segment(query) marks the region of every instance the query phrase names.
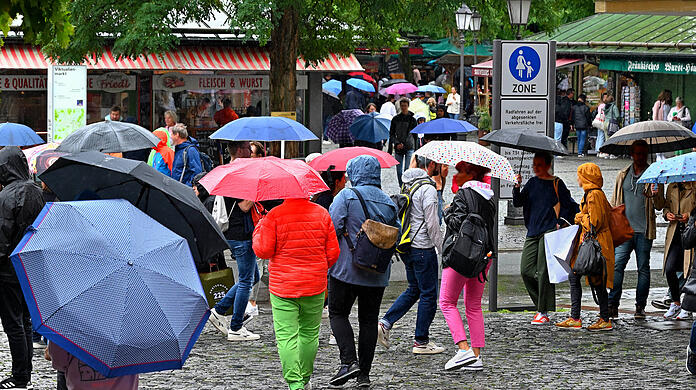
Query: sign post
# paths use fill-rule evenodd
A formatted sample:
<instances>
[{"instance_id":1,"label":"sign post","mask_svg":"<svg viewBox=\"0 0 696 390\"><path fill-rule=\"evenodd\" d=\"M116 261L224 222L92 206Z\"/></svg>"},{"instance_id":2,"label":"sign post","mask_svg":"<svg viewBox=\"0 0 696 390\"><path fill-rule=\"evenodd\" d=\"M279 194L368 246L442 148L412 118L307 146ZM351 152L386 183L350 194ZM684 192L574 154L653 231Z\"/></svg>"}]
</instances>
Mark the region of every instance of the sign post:
<instances>
[{"instance_id":1,"label":"sign post","mask_svg":"<svg viewBox=\"0 0 696 390\"><path fill-rule=\"evenodd\" d=\"M545 42L510 41L495 40L493 48L493 64L492 129L521 128L553 137L555 106L555 41ZM515 169L520 169L524 181L530 177L532 160L531 155L524 159L521 151L508 148L500 148L493 145L492 150L501 154L507 158ZM501 183L498 178L492 182L495 194L496 216L497 222L499 199L511 199L513 183ZM496 260L490 270L489 301L490 311L497 311L497 287L498 265ZM495 229L495 237L498 237L498 227L496 222ZM496 240L496 254L498 249Z\"/></svg>"},{"instance_id":2,"label":"sign post","mask_svg":"<svg viewBox=\"0 0 696 390\"><path fill-rule=\"evenodd\" d=\"M47 137L49 142L61 141L74 131L86 125L86 111L87 75L86 66L79 65L75 66L55 65L50 65L48 72L47 93L47 106L48 110L47 121Z\"/></svg>"}]
</instances>

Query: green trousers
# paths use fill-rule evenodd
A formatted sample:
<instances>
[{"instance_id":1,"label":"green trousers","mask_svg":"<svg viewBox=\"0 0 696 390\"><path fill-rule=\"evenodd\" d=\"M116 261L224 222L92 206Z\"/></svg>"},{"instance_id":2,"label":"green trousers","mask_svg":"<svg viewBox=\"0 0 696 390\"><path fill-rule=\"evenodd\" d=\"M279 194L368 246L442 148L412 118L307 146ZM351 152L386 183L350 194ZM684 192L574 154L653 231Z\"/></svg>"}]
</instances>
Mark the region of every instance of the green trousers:
<instances>
[{"instance_id":1,"label":"green trousers","mask_svg":"<svg viewBox=\"0 0 696 390\"><path fill-rule=\"evenodd\" d=\"M314 296L295 298L283 298L270 294L275 332L278 351L282 366L283 376L291 390L303 389L313 373L314 363L319 343L319 334L325 294L322 293Z\"/></svg>"},{"instance_id":2,"label":"green trousers","mask_svg":"<svg viewBox=\"0 0 696 390\"><path fill-rule=\"evenodd\" d=\"M521 275L526 288L538 312L545 313L551 311L555 311L555 286L549 282L548 271L546 261L544 238L544 234L534 237L527 237L524 244L521 259Z\"/></svg>"}]
</instances>

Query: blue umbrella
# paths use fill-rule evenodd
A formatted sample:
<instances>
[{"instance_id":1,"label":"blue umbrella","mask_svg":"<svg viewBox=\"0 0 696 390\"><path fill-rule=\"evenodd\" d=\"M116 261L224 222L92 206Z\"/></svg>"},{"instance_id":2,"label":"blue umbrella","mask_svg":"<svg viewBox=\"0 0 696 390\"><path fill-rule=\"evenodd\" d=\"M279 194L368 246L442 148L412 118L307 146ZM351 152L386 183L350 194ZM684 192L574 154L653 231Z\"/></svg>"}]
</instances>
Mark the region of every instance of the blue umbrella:
<instances>
[{"instance_id":1,"label":"blue umbrella","mask_svg":"<svg viewBox=\"0 0 696 390\"><path fill-rule=\"evenodd\" d=\"M342 90L342 85L341 81L333 79L322 84L322 90L330 92L336 95L340 94Z\"/></svg>"},{"instance_id":2,"label":"blue umbrella","mask_svg":"<svg viewBox=\"0 0 696 390\"><path fill-rule=\"evenodd\" d=\"M283 117L259 116L261 117L250 117L242 118L228 123L211 135L209 139L233 141L295 141L318 140L317 136L299 122Z\"/></svg>"},{"instance_id":3,"label":"blue umbrella","mask_svg":"<svg viewBox=\"0 0 696 390\"><path fill-rule=\"evenodd\" d=\"M358 140L375 143L389 138L391 122L391 120L375 112L374 112L356 117L349 128L354 140Z\"/></svg>"},{"instance_id":4,"label":"blue umbrella","mask_svg":"<svg viewBox=\"0 0 696 390\"><path fill-rule=\"evenodd\" d=\"M415 127L411 132L417 134L444 134L477 131L478 129L467 121L450 119L448 118L440 118L426 122Z\"/></svg>"},{"instance_id":5,"label":"blue umbrella","mask_svg":"<svg viewBox=\"0 0 696 390\"><path fill-rule=\"evenodd\" d=\"M423 92L440 93L444 93L448 92L443 88L435 85L424 85L419 87L416 91L417 92Z\"/></svg>"},{"instance_id":6,"label":"blue umbrella","mask_svg":"<svg viewBox=\"0 0 696 390\"><path fill-rule=\"evenodd\" d=\"M369 92L375 92L375 90L374 86L370 83L362 79L356 78L350 78L345 82L349 85L361 90Z\"/></svg>"},{"instance_id":7,"label":"blue umbrella","mask_svg":"<svg viewBox=\"0 0 696 390\"><path fill-rule=\"evenodd\" d=\"M46 143L42 138L38 136L34 130L27 126L22 124L8 122L0 124L0 146L28 146Z\"/></svg>"},{"instance_id":8,"label":"blue umbrella","mask_svg":"<svg viewBox=\"0 0 696 390\"><path fill-rule=\"evenodd\" d=\"M11 256L31 316L33 329L106 377L110 377L181 368L200 334L209 316L207 301L186 240L172 232L123 199L48 203L30 227Z\"/></svg>"},{"instance_id":9,"label":"blue umbrella","mask_svg":"<svg viewBox=\"0 0 696 390\"><path fill-rule=\"evenodd\" d=\"M646 169L638 180L639 184L650 183L675 183L696 181L696 153L692 152L686 154L655 162Z\"/></svg>"}]
</instances>

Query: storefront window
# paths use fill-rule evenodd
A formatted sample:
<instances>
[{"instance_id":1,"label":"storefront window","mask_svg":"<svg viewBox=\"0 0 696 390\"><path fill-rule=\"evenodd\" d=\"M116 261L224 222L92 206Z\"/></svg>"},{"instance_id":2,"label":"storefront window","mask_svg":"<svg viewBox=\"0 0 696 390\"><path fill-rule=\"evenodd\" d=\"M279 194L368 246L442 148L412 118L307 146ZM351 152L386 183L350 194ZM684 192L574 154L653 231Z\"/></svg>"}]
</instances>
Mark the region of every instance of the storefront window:
<instances>
[{"instance_id":1,"label":"storefront window","mask_svg":"<svg viewBox=\"0 0 696 390\"><path fill-rule=\"evenodd\" d=\"M138 107L139 101L137 91L137 76L133 74L127 74L119 72L111 72L102 74L89 74L87 82L88 93L87 100L87 124L106 120L105 119L110 113L112 107L117 106L121 108L121 120L133 123L138 123Z\"/></svg>"},{"instance_id":2,"label":"storefront window","mask_svg":"<svg viewBox=\"0 0 696 390\"><path fill-rule=\"evenodd\" d=\"M28 126L39 133L45 133L47 121L47 108L46 89L47 77L46 72L31 74L27 72L16 71L11 74L6 74L0 73L0 122L9 122L20 123Z\"/></svg>"}]
</instances>

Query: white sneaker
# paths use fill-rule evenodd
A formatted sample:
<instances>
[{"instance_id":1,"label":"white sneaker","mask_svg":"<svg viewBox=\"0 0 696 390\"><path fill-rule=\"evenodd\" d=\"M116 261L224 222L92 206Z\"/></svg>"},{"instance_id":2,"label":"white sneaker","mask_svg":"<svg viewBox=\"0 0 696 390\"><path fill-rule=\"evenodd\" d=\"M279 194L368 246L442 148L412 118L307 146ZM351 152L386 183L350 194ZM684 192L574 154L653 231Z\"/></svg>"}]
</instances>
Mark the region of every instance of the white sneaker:
<instances>
[{"instance_id":1,"label":"white sneaker","mask_svg":"<svg viewBox=\"0 0 696 390\"><path fill-rule=\"evenodd\" d=\"M217 329L224 335L228 335L228 325L224 315L217 312L215 308L210 310L210 315L208 321Z\"/></svg>"},{"instance_id":2,"label":"white sneaker","mask_svg":"<svg viewBox=\"0 0 696 390\"><path fill-rule=\"evenodd\" d=\"M681 306L677 304L673 303L671 303L669 310L664 314L664 318L669 319L676 319L677 315L679 314L681 310Z\"/></svg>"},{"instance_id":3,"label":"white sneaker","mask_svg":"<svg viewBox=\"0 0 696 390\"><path fill-rule=\"evenodd\" d=\"M387 349L391 348L390 347L390 343L389 339L390 335L390 330L386 328L386 327L382 322L378 322L377 329L378 327L378 332L377 339L378 343Z\"/></svg>"},{"instance_id":4,"label":"white sneaker","mask_svg":"<svg viewBox=\"0 0 696 390\"><path fill-rule=\"evenodd\" d=\"M227 336L228 341L250 341L259 340L260 336L249 331L243 326L237 331L233 331L230 329Z\"/></svg>"},{"instance_id":5,"label":"white sneaker","mask_svg":"<svg viewBox=\"0 0 696 390\"><path fill-rule=\"evenodd\" d=\"M474 362L474 363L461 367L460 370L465 371L482 371L483 369L482 358L479 356Z\"/></svg>"},{"instance_id":6,"label":"white sneaker","mask_svg":"<svg viewBox=\"0 0 696 390\"><path fill-rule=\"evenodd\" d=\"M609 155L609 159L612 160L618 159L618 156L614 155Z\"/></svg>"},{"instance_id":7,"label":"white sneaker","mask_svg":"<svg viewBox=\"0 0 696 390\"><path fill-rule=\"evenodd\" d=\"M426 344L419 344L415 343L412 350L413 354L429 354L427 355L438 354L444 352L445 348L434 343L431 341Z\"/></svg>"},{"instance_id":8,"label":"white sneaker","mask_svg":"<svg viewBox=\"0 0 696 390\"><path fill-rule=\"evenodd\" d=\"M477 358L473 352L471 348L467 350L459 349L453 358L450 359L445 365L445 370L449 371L454 370L473 363Z\"/></svg>"},{"instance_id":9,"label":"white sneaker","mask_svg":"<svg viewBox=\"0 0 696 390\"><path fill-rule=\"evenodd\" d=\"M332 333L330 336L329 343L329 345L337 345L337 342L335 337Z\"/></svg>"},{"instance_id":10,"label":"white sneaker","mask_svg":"<svg viewBox=\"0 0 696 390\"><path fill-rule=\"evenodd\" d=\"M328 306L326 306L323 308L322 315L322 319L326 319L329 318L329 311Z\"/></svg>"},{"instance_id":11,"label":"white sneaker","mask_svg":"<svg viewBox=\"0 0 696 390\"><path fill-rule=\"evenodd\" d=\"M255 316L259 315L259 312L258 305L255 306L248 303L245 312L245 314L247 314L251 316Z\"/></svg>"},{"instance_id":12,"label":"white sneaker","mask_svg":"<svg viewBox=\"0 0 696 390\"><path fill-rule=\"evenodd\" d=\"M676 316L676 320L687 320L691 319L692 315L692 313L686 310L682 309L681 309L678 315Z\"/></svg>"}]
</instances>

